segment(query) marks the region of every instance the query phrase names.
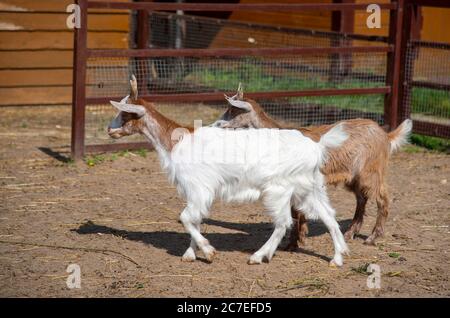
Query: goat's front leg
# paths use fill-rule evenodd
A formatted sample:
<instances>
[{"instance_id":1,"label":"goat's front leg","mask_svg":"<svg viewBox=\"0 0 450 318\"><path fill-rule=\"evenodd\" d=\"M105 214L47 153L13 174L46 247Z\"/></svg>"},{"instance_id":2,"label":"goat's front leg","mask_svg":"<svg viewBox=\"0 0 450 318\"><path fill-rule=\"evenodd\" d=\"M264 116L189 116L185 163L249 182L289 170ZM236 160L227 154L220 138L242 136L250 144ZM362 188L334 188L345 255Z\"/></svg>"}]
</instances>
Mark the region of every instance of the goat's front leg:
<instances>
[{"instance_id":1,"label":"goat's front leg","mask_svg":"<svg viewBox=\"0 0 450 318\"><path fill-rule=\"evenodd\" d=\"M199 213L192 207L189 206L184 209L180 216L180 219L184 226L186 230L191 236L191 242L189 247L184 254L182 258L183 261L194 261L196 258L195 251L197 247L202 251L208 261L211 262L215 253L215 249L211 246L209 242L200 232L200 224L202 219L200 211Z\"/></svg>"},{"instance_id":2,"label":"goat's front leg","mask_svg":"<svg viewBox=\"0 0 450 318\"><path fill-rule=\"evenodd\" d=\"M182 257L182 261L187 262L192 262L196 260L196 251L198 248L198 247L193 239L191 238L190 246L189 247L185 252Z\"/></svg>"},{"instance_id":3,"label":"goat's front leg","mask_svg":"<svg viewBox=\"0 0 450 318\"><path fill-rule=\"evenodd\" d=\"M292 193L283 188L279 187L272 189L266 196L265 200L271 203L272 208L275 209L271 212L275 225L275 229L268 241L256 252L249 258L248 264L260 264L265 259L270 262L278 246L286 233L286 231L292 224L292 218L290 212L290 198Z\"/></svg>"}]
</instances>

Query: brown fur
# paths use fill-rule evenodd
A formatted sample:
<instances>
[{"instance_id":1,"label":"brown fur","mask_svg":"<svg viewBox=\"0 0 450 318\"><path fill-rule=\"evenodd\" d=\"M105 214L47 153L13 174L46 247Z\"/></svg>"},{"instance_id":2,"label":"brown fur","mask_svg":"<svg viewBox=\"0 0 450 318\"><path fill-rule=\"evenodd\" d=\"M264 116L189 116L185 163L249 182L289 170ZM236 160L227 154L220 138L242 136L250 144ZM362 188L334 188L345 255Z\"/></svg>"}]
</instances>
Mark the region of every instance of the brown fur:
<instances>
[{"instance_id":1,"label":"brown fur","mask_svg":"<svg viewBox=\"0 0 450 318\"><path fill-rule=\"evenodd\" d=\"M385 177L390 151L390 141L396 138L400 132L399 129L388 134L376 122L365 119L352 119L339 122L343 124L345 130L349 135L347 141L340 147L329 151L327 159L321 170L325 176L328 184L335 185L342 183L355 194L357 204L354 217L345 235L347 239L353 238L360 231L363 221L367 200L373 198L377 201L378 213L376 223L371 235L366 239L365 243L374 244L377 237L383 235L385 222L388 215L388 205L389 201L385 181ZM236 107L230 106L222 118L232 121L224 127L235 128L243 127L264 128L283 128L266 114L262 108L256 101L245 98L244 100L252 105L254 112L246 112L239 109L231 110ZM296 229L291 232L290 242L287 248L295 250L298 246L298 242L303 243L308 230L304 216L301 211L291 210L292 215ZM324 125L305 128L298 128L304 135L316 141L338 123L331 125Z\"/></svg>"},{"instance_id":2,"label":"brown fur","mask_svg":"<svg viewBox=\"0 0 450 318\"><path fill-rule=\"evenodd\" d=\"M141 105L145 107L148 115L154 119L159 125L159 138L162 145L170 152L176 144L182 137L180 134L177 139L173 139L174 135L174 131L177 129L182 129L186 132L192 133L194 129L191 127L183 126L168 118L158 112L153 104L142 99L136 99L131 101L137 105ZM142 131L144 123L142 119L134 119L133 125L139 130Z\"/></svg>"}]
</instances>

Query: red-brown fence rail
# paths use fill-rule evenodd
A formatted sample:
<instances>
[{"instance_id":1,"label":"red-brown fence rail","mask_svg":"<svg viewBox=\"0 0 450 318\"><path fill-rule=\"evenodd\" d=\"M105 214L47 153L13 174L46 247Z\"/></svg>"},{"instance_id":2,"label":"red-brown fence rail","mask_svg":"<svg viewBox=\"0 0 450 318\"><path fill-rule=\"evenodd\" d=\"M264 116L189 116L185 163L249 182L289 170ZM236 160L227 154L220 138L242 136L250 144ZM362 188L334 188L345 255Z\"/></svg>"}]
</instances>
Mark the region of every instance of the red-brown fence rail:
<instances>
[{"instance_id":1,"label":"red-brown fence rail","mask_svg":"<svg viewBox=\"0 0 450 318\"><path fill-rule=\"evenodd\" d=\"M381 9L390 10L389 36L383 45L357 46L310 47L252 48L216 48L196 49L186 48L172 49L148 48L148 17L151 12L180 10L190 11L280 11L323 10L343 12L358 10L366 10L367 4L336 3L328 4L214 4L135 2L102 2L83 0L76 0L81 10L81 27L75 30L72 129L72 158L77 159L83 158L85 152L130 149L146 146L142 143L85 145L85 121L86 105L104 103L112 99L122 98L124 96L104 96L100 97L86 96L87 81L86 80L88 58L104 58L131 57L139 59L153 57L225 58L254 56L261 57L280 58L294 55L298 56L323 54L338 55L349 55L360 52L386 54L387 60L384 85L380 87L312 89L251 92L249 96L255 98L268 98L283 97L380 94L385 95L384 110L384 124L391 129L396 127L401 119L409 115L401 110L404 98L408 93L408 88L398 83L405 83L407 76L401 65L405 63L410 32L409 27L413 11L413 1L403 0L380 5ZM98 8L138 10L138 20L137 49L92 50L87 47L87 31L88 9L100 9ZM142 96L153 101L216 101L223 100L222 93L213 92L181 93L152 93L144 90ZM447 129L439 130L441 135L447 135ZM418 131L421 131L419 122Z\"/></svg>"}]
</instances>

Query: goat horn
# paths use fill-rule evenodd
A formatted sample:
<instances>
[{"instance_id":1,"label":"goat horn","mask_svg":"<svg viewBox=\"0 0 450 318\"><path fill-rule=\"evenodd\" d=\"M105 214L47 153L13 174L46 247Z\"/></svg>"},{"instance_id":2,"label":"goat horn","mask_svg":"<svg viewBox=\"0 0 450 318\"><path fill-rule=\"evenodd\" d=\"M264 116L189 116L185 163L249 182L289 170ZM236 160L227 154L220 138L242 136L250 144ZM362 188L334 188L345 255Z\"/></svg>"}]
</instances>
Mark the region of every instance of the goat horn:
<instances>
[{"instance_id":1,"label":"goat horn","mask_svg":"<svg viewBox=\"0 0 450 318\"><path fill-rule=\"evenodd\" d=\"M137 80L134 74L132 74L130 82L131 88L131 97L134 101L135 100L139 97L138 96Z\"/></svg>"}]
</instances>

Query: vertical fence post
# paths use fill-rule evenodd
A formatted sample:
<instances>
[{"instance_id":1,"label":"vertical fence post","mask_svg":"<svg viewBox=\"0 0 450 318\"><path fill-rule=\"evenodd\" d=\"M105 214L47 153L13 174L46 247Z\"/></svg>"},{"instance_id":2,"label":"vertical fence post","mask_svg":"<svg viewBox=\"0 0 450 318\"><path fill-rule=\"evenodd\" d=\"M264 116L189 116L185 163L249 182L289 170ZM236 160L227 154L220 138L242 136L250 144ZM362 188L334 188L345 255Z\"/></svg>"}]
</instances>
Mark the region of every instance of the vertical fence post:
<instances>
[{"instance_id":1,"label":"vertical fence post","mask_svg":"<svg viewBox=\"0 0 450 318\"><path fill-rule=\"evenodd\" d=\"M137 49L149 49L149 40L150 36L149 27L149 12L146 10L139 10L137 20ZM148 86L147 88L148 80L147 76L148 72L148 67L147 63L146 58L137 58L138 63L137 67L142 69L142 73L136 74L139 86L138 90L140 94L144 95L148 94ZM145 2L147 0L140 0L141 2Z\"/></svg>"},{"instance_id":2,"label":"vertical fence post","mask_svg":"<svg viewBox=\"0 0 450 318\"><path fill-rule=\"evenodd\" d=\"M413 77L414 58L419 51L419 49L412 46L411 40L413 35L417 36L417 31L414 24L418 22L420 11L418 6L408 2L404 6L404 25L402 31L402 38L400 50L401 58L401 68L399 78L399 90L398 94L399 102L399 107L398 111L397 124L399 124L404 120L411 117L411 84ZM412 56L407 56L409 51Z\"/></svg>"},{"instance_id":3,"label":"vertical fence post","mask_svg":"<svg viewBox=\"0 0 450 318\"><path fill-rule=\"evenodd\" d=\"M71 143L71 155L73 160L79 160L84 156L85 136L85 118L86 96L85 86L86 80L86 65L87 59L86 55L87 45L87 0L77 0L76 3L80 9L80 28L74 28L73 69L72 109L72 120Z\"/></svg>"},{"instance_id":4,"label":"vertical fence post","mask_svg":"<svg viewBox=\"0 0 450 318\"><path fill-rule=\"evenodd\" d=\"M391 130L397 127L398 107L400 101L399 98L399 89L401 85L400 80L401 62L401 52L402 32L404 9L405 0L397 0L397 10L390 10L388 44L395 46L394 47L394 51L388 53L387 60L387 67L386 84L391 86L391 92L385 96L384 111L384 122Z\"/></svg>"},{"instance_id":5,"label":"vertical fence post","mask_svg":"<svg viewBox=\"0 0 450 318\"><path fill-rule=\"evenodd\" d=\"M344 54L331 54L331 81L335 83L340 81L340 75L347 75L351 72L352 68L352 53L346 53ZM354 18L355 12L352 10L344 10L342 11L332 11L332 22L331 27L332 31L346 34L353 33L354 29ZM346 39L339 39L331 38L330 46L351 46L353 41ZM354 3L356 0L333 0L333 3Z\"/></svg>"}]
</instances>

